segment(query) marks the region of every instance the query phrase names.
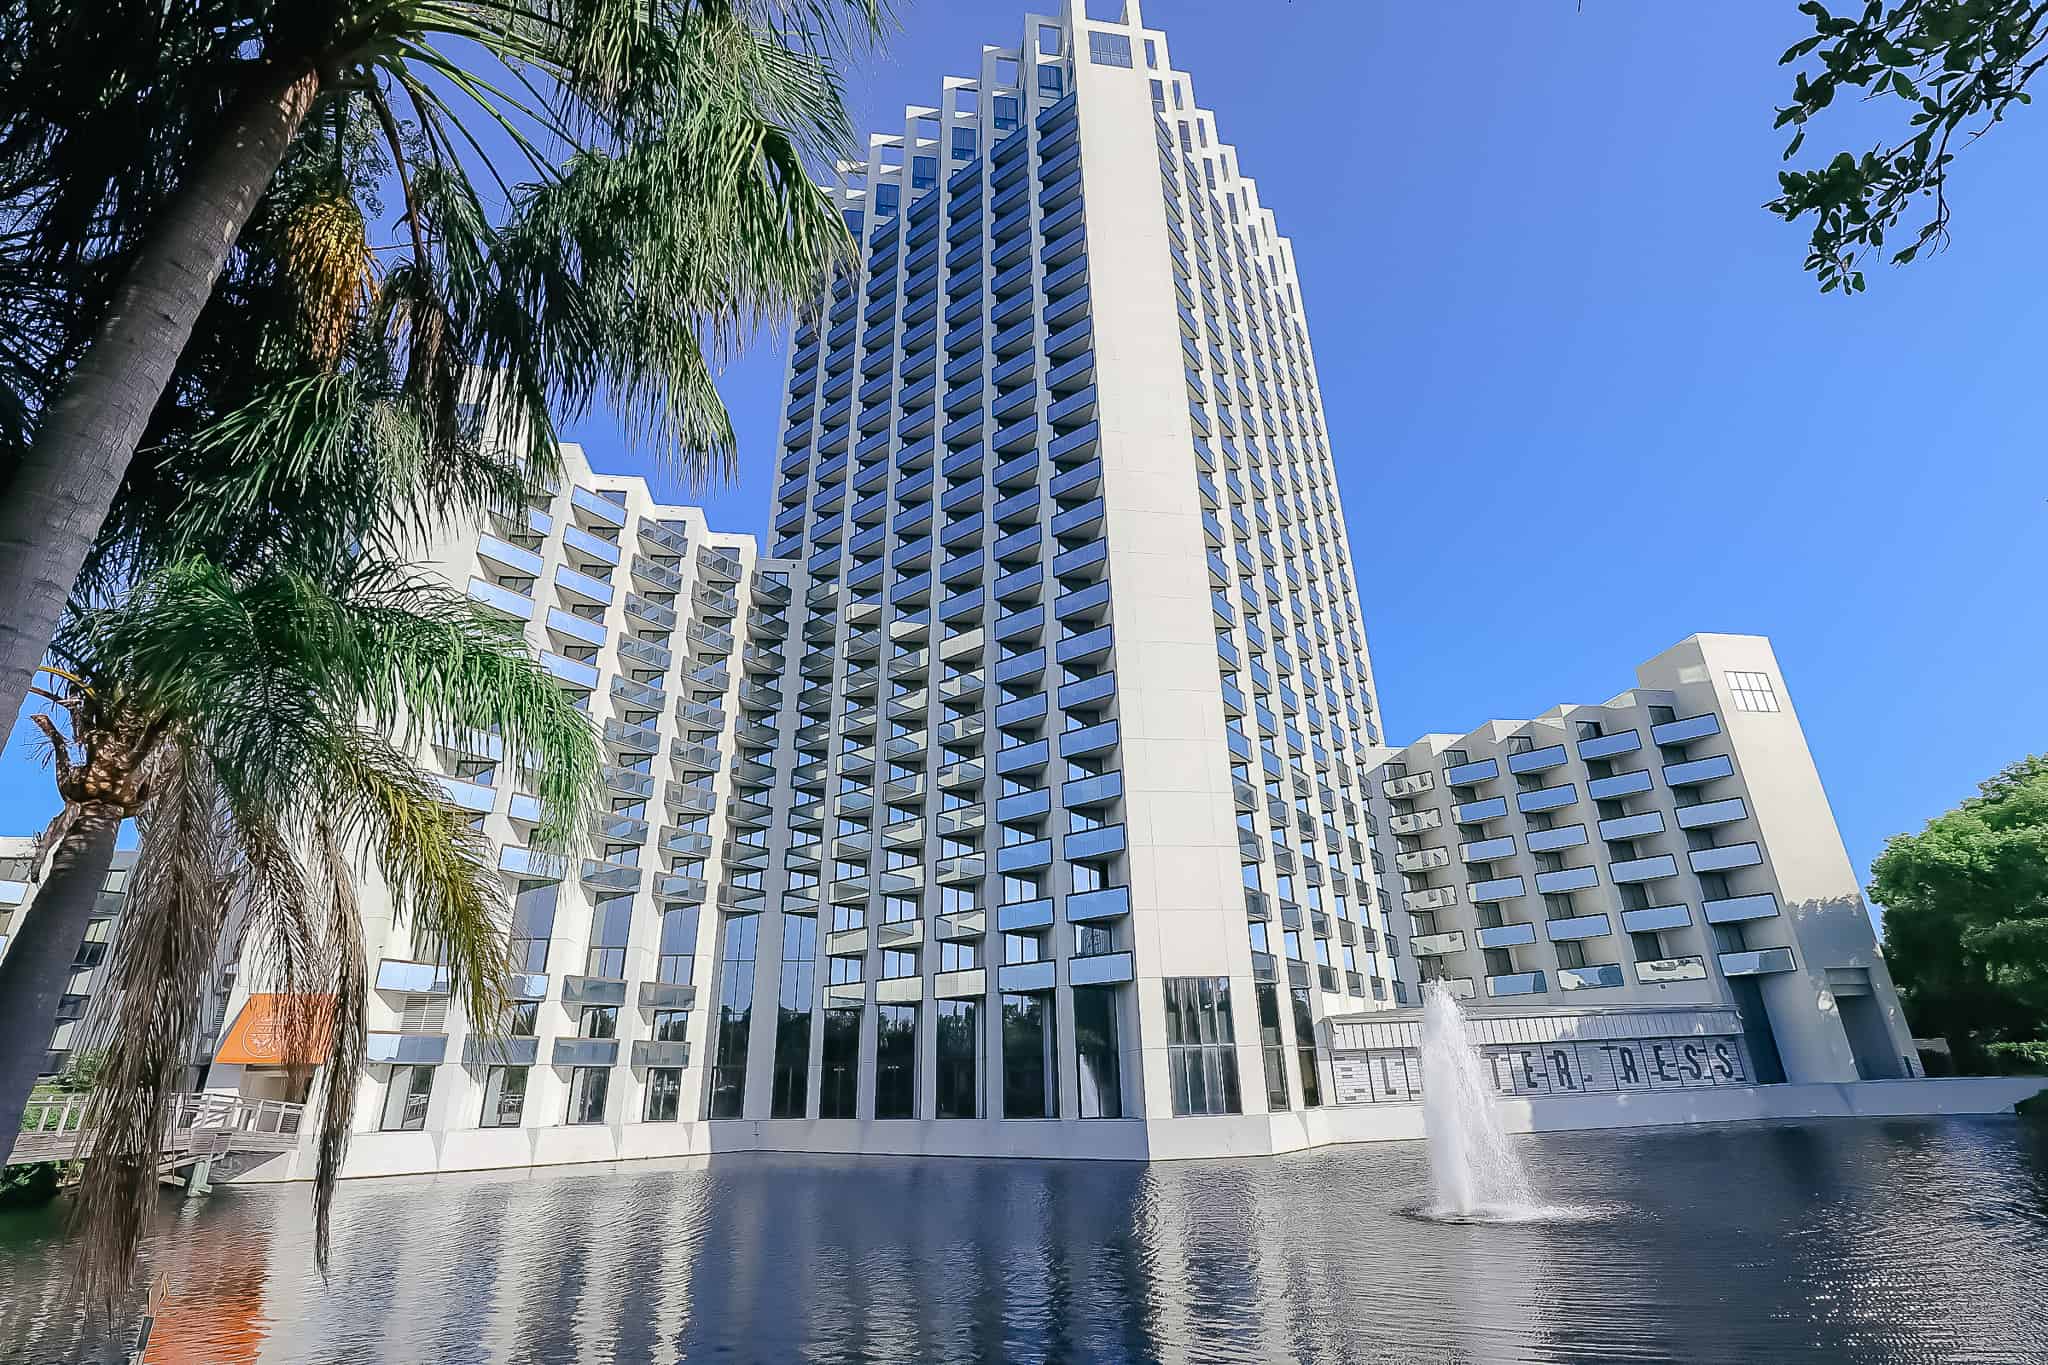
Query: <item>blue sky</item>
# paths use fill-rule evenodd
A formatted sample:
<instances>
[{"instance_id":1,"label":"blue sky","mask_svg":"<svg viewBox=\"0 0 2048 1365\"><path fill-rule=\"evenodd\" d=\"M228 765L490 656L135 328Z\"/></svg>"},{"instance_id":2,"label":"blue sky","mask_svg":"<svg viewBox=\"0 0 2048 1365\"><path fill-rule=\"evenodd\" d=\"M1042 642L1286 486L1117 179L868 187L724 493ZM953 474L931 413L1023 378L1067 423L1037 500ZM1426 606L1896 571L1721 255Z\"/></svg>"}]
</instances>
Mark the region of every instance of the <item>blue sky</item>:
<instances>
[{"instance_id":1,"label":"blue sky","mask_svg":"<svg viewBox=\"0 0 2048 1365\"><path fill-rule=\"evenodd\" d=\"M2048 712L2048 635L2041 627L2048 519L2039 245L2048 118L2030 110L1963 154L1952 183L1956 245L1903 271L1875 268L1866 296L1822 299L1800 269L1805 233L1765 214L1784 137L1769 125L1791 81L1775 58L1808 27L1791 2L1688 7L1585 0L1429 4L1154 0L1146 8L1296 246L1386 723L1394 740L1611 696L1633 682L1633 665L1695 630L1772 635L1858 872L1892 833L1916 828L2002 765L2047 745L2034 718ZM980 44L1018 41L1020 6L928 0L901 5L901 30L851 84L864 123L900 130L902 104L932 102L942 74L971 72ZM772 337L727 368L722 384L746 452L740 480L701 497L723 528L764 528L783 345ZM0 761L0 832L39 827L56 803L22 726ZM663 496L688 496L599 417L570 426L599 469L648 473ZM1809 153L1873 141L1897 116L1849 107L1814 127Z\"/></svg>"}]
</instances>

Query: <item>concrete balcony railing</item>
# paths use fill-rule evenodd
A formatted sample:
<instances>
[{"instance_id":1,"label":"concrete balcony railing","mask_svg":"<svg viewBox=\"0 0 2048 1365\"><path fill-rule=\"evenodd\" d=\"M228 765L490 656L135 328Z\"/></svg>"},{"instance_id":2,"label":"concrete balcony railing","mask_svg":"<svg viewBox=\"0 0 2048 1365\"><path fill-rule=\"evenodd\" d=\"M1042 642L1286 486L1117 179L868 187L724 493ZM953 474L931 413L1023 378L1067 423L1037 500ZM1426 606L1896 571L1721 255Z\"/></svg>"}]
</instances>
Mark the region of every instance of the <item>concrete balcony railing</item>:
<instances>
[{"instance_id":1,"label":"concrete balcony railing","mask_svg":"<svg viewBox=\"0 0 2048 1365\"><path fill-rule=\"evenodd\" d=\"M1402 815L1395 815L1389 819L1388 828L1395 835L1411 835L1439 828L1442 823L1441 812L1434 808Z\"/></svg>"},{"instance_id":2,"label":"concrete balcony railing","mask_svg":"<svg viewBox=\"0 0 2048 1365\"><path fill-rule=\"evenodd\" d=\"M1411 912L1431 911L1441 909L1457 903L1458 893L1456 888L1445 886L1405 892L1403 896L1404 907Z\"/></svg>"},{"instance_id":3,"label":"concrete balcony railing","mask_svg":"<svg viewBox=\"0 0 2048 1365\"><path fill-rule=\"evenodd\" d=\"M1414 936L1410 940L1410 950L1416 957L1435 957L1465 950L1467 946L1466 934L1462 931L1450 931L1441 933Z\"/></svg>"},{"instance_id":4,"label":"concrete balcony railing","mask_svg":"<svg viewBox=\"0 0 2048 1365\"><path fill-rule=\"evenodd\" d=\"M1450 849L1443 847L1433 847L1397 854L1395 858L1396 867L1404 873L1419 873L1449 865L1451 858Z\"/></svg>"},{"instance_id":5,"label":"concrete balcony railing","mask_svg":"<svg viewBox=\"0 0 2048 1365\"><path fill-rule=\"evenodd\" d=\"M1546 993L1547 988L1545 973L1538 971L1498 975L1490 975L1485 978L1487 993L1490 997L1501 998Z\"/></svg>"},{"instance_id":6,"label":"concrete balcony railing","mask_svg":"<svg viewBox=\"0 0 2048 1365\"><path fill-rule=\"evenodd\" d=\"M1707 971L1703 957L1695 955L1660 959L1638 960L1635 964L1635 975L1640 984L1655 985L1707 979Z\"/></svg>"}]
</instances>

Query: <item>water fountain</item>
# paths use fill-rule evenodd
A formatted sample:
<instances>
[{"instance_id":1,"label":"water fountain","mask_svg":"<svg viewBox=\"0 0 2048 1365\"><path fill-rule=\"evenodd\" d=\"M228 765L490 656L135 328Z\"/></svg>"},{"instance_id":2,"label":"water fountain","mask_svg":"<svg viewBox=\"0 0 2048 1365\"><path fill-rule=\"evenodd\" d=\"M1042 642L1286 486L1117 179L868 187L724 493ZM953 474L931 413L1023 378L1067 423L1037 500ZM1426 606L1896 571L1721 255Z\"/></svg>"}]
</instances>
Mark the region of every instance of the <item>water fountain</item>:
<instances>
[{"instance_id":1,"label":"water fountain","mask_svg":"<svg viewBox=\"0 0 2048 1365\"><path fill-rule=\"evenodd\" d=\"M1468 1039L1463 1014L1454 995L1438 982L1425 986L1421 1049L1423 1114L1433 1189L1431 1203L1421 1211L1425 1217L1447 1221L1527 1221L1550 1212L1535 1202L1525 1171L1502 1128L1494 1104L1494 1091L1480 1057Z\"/></svg>"}]
</instances>

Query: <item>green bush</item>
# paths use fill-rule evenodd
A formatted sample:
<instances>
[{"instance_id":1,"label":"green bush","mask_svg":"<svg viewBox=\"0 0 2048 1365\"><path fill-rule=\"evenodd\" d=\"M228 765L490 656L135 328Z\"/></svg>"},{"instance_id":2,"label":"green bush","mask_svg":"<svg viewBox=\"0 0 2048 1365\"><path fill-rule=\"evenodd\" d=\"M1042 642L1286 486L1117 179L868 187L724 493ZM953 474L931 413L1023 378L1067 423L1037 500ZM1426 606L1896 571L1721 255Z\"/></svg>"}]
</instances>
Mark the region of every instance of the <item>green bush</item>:
<instances>
[{"instance_id":1,"label":"green bush","mask_svg":"<svg viewBox=\"0 0 2048 1365\"><path fill-rule=\"evenodd\" d=\"M45 1203L54 1198L58 1191L63 1162L39 1162L0 1168L0 1208L19 1208Z\"/></svg>"},{"instance_id":2,"label":"green bush","mask_svg":"<svg viewBox=\"0 0 2048 1365\"><path fill-rule=\"evenodd\" d=\"M2048 1040L1992 1043L1985 1050L1994 1058L2002 1072L2025 1074L2048 1071Z\"/></svg>"}]
</instances>

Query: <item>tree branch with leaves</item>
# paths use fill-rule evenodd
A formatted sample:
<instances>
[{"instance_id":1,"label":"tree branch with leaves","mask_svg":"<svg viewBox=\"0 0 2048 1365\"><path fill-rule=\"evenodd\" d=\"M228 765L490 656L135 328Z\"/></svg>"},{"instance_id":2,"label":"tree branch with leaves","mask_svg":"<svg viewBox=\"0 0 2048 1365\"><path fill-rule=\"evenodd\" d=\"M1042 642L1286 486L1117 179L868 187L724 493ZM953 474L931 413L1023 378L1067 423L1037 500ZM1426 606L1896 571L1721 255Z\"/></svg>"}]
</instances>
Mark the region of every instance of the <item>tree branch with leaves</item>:
<instances>
[{"instance_id":1,"label":"tree branch with leaves","mask_svg":"<svg viewBox=\"0 0 2048 1365\"><path fill-rule=\"evenodd\" d=\"M1952 211L1946 180L1957 150L1985 134L2016 106L2032 102L2026 87L2048 61L2048 4L2024 0L1909 0L1888 6L1872 0L1855 17L1833 14L1818 0L1807 0L1798 9L1813 19L1815 32L1784 52L1780 65L1807 64L1796 74L1792 103L1778 109L1775 127L1796 129L1782 156L1788 162L1802 150L1811 120L1853 91L1867 102L1893 97L1911 109L1902 135L1859 154L1844 149L1816 169L1780 171L1780 194L1764 207L1792 224L1811 216L1814 224L1804 268L1818 276L1822 293L1864 291L1864 262L1894 239L1890 263L1899 266L1947 245Z\"/></svg>"}]
</instances>

